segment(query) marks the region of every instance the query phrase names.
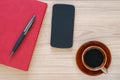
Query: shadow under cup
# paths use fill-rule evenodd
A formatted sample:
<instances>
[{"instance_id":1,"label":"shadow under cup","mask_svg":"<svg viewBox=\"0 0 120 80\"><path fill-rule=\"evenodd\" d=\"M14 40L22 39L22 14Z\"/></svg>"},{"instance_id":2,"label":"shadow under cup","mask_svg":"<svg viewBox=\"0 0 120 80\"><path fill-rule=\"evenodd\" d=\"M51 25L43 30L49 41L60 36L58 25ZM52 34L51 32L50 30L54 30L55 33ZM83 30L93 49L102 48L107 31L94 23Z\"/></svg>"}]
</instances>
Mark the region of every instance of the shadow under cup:
<instances>
[{"instance_id":1,"label":"shadow under cup","mask_svg":"<svg viewBox=\"0 0 120 80\"><path fill-rule=\"evenodd\" d=\"M83 53L82 56L82 61L84 66L88 69L94 71L100 70L104 72L105 73L107 73L107 68L106 70L105 66L107 59L106 54L103 49L97 46L91 46L87 48L86 48Z\"/></svg>"}]
</instances>

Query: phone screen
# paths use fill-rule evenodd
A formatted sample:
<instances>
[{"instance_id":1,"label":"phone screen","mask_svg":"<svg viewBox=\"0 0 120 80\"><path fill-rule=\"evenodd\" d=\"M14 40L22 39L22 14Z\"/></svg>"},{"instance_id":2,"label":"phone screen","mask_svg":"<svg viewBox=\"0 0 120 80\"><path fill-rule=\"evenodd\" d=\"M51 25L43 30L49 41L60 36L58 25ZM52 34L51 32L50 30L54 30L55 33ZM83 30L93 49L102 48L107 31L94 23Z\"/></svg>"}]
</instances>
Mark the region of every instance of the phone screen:
<instances>
[{"instance_id":1,"label":"phone screen","mask_svg":"<svg viewBox=\"0 0 120 80\"><path fill-rule=\"evenodd\" d=\"M52 19L52 23L51 38L51 45L52 47L63 48L68 48L72 47L73 43L73 37L74 23L74 19L75 7L73 5L61 4L55 4L53 7Z\"/></svg>"}]
</instances>

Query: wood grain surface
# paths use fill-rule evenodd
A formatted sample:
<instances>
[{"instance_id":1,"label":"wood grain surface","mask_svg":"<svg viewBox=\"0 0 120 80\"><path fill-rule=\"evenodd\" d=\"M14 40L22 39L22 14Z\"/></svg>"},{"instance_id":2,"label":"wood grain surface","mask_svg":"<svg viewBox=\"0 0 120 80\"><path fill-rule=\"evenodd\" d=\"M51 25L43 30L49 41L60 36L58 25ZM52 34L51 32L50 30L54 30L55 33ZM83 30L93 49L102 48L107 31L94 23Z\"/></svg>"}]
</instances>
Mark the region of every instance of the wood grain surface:
<instances>
[{"instance_id":1,"label":"wood grain surface","mask_svg":"<svg viewBox=\"0 0 120 80\"><path fill-rule=\"evenodd\" d=\"M43 1L48 3L48 7L47 10L42 26L36 45L32 59L30 66L30 68L28 72L26 72L9 67L2 65L0 65L0 80L119 80L120 78L120 1L118 0L69 0L43 0ZM112 61L111 65L109 69L109 73L108 74L104 74L97 76L89 76L81 72L78 68L75 61L76 53L78 49L82 44L92 40L97 40L102 42L108 46L112 54ZM50 45L51 24L52 10L52 6L57 3L72 4L76 6L75 17L74 36L74 40L73 47L69 49L60 49L52 48Z\"/></svg>"}]
</instances>

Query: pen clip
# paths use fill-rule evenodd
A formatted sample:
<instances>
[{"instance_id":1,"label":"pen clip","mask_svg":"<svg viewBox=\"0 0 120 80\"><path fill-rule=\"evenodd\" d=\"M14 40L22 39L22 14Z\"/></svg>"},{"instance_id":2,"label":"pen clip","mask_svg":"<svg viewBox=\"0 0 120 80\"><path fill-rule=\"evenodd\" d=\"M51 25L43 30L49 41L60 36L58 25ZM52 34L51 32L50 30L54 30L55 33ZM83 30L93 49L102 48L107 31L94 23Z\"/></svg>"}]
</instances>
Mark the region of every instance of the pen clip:
<instances>
[{"instance_id":1,"label":"pen clip","mask_svg":"<svg viewBox=\"0 0 120 80\"><path fill-rule=\"evenodd\" d=\"M35 14L30 20L27 25L25 29L24 30L24 34L25 36L31 27L35 19Z\"/></svg>"}]
</instances>

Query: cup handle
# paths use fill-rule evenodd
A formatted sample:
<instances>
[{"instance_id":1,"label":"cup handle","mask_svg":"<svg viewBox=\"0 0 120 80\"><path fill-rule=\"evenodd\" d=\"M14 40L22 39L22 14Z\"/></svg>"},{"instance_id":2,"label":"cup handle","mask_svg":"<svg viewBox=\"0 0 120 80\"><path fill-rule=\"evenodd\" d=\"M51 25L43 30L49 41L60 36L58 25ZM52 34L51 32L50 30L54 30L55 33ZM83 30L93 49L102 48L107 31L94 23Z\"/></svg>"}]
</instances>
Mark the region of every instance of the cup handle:
<instances>
[{"instance_id":1,"label":"cup handle","mask_svg":"<svg viewBox=\"0 0 120 80\"><path fill-rule=\"evenodd\" d=\"M105 67L100 70L105 73L105 74L109 72L108 71Z\"/></svg>"}]
</instances>

